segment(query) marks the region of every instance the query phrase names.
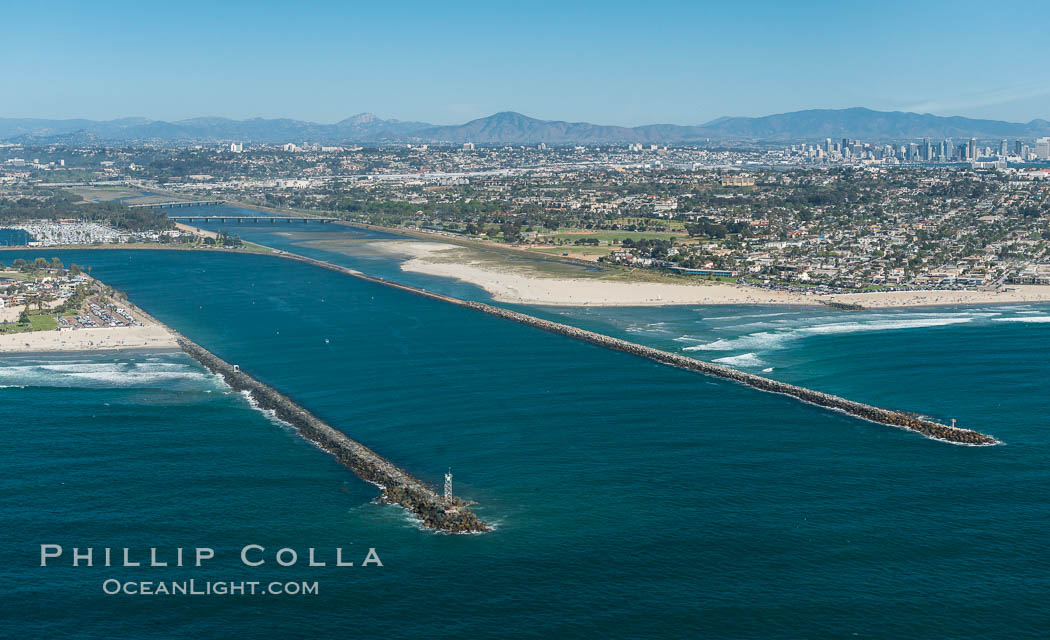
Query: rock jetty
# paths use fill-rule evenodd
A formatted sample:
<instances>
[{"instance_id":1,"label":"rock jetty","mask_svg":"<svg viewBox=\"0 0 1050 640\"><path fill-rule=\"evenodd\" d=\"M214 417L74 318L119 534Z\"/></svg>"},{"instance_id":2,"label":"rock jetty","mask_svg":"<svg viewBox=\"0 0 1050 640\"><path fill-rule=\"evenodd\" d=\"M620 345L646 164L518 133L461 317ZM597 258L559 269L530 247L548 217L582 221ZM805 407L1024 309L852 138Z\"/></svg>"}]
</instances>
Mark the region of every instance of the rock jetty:
<instances>
[{"instance_id":1,"label":"rock jetty","mask_svg":"<svg viewBox=\"0 0 1050 640\"><path fill-rule=\"evenodd\" d=\"M278 418L294 427L302 435L333 456L361 478L381 488L383 502L399 505L413 512L427 528L454 533L472 533L488 531L490 527L467 508L467 503L456 497L449 504L433 489L365 446L351 439L322 421L278 391L264 384L185 337L175 333L177 342L185 352L211 371L219 375L235 390L248 393L259 408L271 411Z\"/></svg>"},{"instance_id":2,"label":"rock jetty","mask_svg":"<svg viewBox=\"0 0 1050 640\"><path fill-rule=\"evenodd\" d=\"M941 424L904 411L884 409L745 372L729 367L703 361L637 344L482 303L466 302L465 305L495 315L595 344L603 347L636 355L669 365L741 383L760 390L792 396L805 402L840 411L871 421L914 431L931 438L959 444L978 445L990 445L999 444L995 438L975 431Z\"/></svg>"},{"instance_id":3,"label":"rock jetty","mask_svg":"<svg viewBox=\"0 0 1050 640\"><path fill-rule=\"evenodd\" d=\"M358 271L326 262L286 252L279 252L278 256L303 262L420 295L465 307L614 350L632 354L672 366L744 384L759 390L787 395L815 405L844 412L863 419L916 432L933 439L958 444L982 446L1000 444L994 437L975 431L941 424L904 411L885 409L748 373L732 368L649 347L484 303L463 300L368 275Z\"/></svg>"}]
</instances>

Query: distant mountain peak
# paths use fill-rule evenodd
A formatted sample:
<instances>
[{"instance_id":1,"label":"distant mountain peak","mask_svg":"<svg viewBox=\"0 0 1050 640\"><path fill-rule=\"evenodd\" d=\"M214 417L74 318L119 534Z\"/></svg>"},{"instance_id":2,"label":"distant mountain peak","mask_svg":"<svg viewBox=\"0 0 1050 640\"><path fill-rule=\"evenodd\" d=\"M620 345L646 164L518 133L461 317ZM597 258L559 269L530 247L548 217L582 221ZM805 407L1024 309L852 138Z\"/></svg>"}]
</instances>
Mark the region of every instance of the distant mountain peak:
<instances>
[{"instance_id":1,"label":"distant mountain peak","mask_svg":"<svg viewBox=\"0 0 1050 640\"><path fill-rule=\"evenodd\" d=\"M502 111L458 125L438 126L425 123L383 119L371 113L359 113L334 124L321 124L284 118L235 120L218 117L202 117L170 122L136 118L124 118L108 121L24 119L0 119L0 138L30 143L62 142L70 139L108 141L229 141L276 143L294 141L390 143L413 142L503 144L610 144L631 143L688 144L711 140L744 141L791 141L846 137L874 142L929 138L1033 138L1050 135L1050 121L1036 118L1027 124L895 111L885 112L862 107L840 109L812 109L759 117L721 117L699 126L662 124L628 127L539 119L514 111Z\"/></svg>"},{"instance_id":2,"label":"distant mountain peak","mask_svg":"<svg viewBox=\"0 0 1050 640\"><path fill-rule=\"evenodd\" d=\"M369 112L362 112L349 117L337 123L339 125L359 125L371 123L381 120L377 115Z\"/></svg>"}]
</instances>

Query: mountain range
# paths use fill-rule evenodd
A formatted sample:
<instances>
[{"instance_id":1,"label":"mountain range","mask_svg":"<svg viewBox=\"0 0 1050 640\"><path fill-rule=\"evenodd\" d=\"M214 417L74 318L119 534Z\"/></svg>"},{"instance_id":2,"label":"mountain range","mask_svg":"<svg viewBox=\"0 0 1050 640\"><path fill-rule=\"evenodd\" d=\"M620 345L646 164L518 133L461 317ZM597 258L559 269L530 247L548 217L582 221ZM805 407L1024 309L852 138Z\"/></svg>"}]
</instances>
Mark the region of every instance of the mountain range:
<instances>
[{"instance_id":1,"label":"mountain range","mask_svg":"<svg viewBox=\"0 0 1050 640\"><path fill-rule=\"evenodd\" d=\"M1050 121L1038 119L1023 123L901 112L885 112L862 108L809 110L758 117L724 117L699 125L656 124L633 127L598 125L590 123L540 120L514 112L503 112L457 125L435 125L427 123L383 119L365 112L330 125L289 119L252 119L242 120L208 117L168 122L135 117L104 121L78 119L60 120L0 118L0 140L33 144L64 143L72 144L115 143L138 141L177 142L241 141L250 143L309 142L336 143L455 143L472 142L480 144L591 144L638 143L679 144L704 142L813 141L829 137L835 139L847 137L876 143L924 138L1032 138L1050 135Z\"/></svg>"}]
</instances>

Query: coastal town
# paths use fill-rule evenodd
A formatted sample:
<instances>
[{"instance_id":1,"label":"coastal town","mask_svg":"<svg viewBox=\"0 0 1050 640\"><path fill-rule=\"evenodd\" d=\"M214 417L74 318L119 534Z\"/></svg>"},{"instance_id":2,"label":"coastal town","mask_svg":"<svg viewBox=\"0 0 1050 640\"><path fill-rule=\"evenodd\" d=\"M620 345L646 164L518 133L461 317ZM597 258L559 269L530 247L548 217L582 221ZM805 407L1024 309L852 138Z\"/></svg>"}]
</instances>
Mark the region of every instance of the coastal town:
<instances>
[{"instance_id":1,"label":"coastal town","mask_svg":"<svg viewBox=\"0 0 1050 640\"><path fill-rule=\"evenodd\" d=\"M142 312L134 308L123 293L106 286L86 273L80 265L70 264L67 268L57 257L49 261L41 257L31 261L15 259L9 267L0 266L0 352L35 351L73 351L127 348L167 348L175 344L166 330Z\"/></svg>"},{"instance_id":2,"label":"coastal town","mask_svg":"<svg viewBox=\"0 0 1050 640\"><path fill-rule=\"evenodd\" d=\"M730 148L672 147L653 145L560 146L403 145L368 147L290 143L282 145L195 145L175 148L46 146L31 148L10 145L0 150L0 215L6 204L69 199L81 206L124 207L130 196L224 201L298 215L321 215L394 229L531 251L539 255L676 279L715 281L796 294L848 294L873 291L956 290L1001 290L1015 285L1050 285L1050 168L1043 162L1050 151L1047 139L888 144L825 140L810 144ZM235 233L215 238L166 220L162 209L150 223L124 228L101 221L12 219L4 228L24 231L27 244L50 246L138 242L207 246L237 244ZM18 154L34 156L33 163L19 162Z\"/></svg>"}]
</instances>

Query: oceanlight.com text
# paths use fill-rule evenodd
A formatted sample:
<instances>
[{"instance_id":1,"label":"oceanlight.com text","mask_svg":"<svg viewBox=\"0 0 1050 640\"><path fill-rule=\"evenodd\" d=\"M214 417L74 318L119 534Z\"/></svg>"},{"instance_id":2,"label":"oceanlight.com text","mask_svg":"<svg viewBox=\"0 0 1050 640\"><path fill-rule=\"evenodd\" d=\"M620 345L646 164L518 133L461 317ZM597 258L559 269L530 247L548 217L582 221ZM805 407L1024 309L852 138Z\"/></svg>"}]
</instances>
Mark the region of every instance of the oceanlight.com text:
<instances>
[{"instance_id":1,"label":"oceanlight.com text","mask_svg":"<svg viewBox=\"0 0 1050 640\"><path fill-rule=\"evenodd\" d=\"M123 581L116 579L107 579L102 584L102 590L107 595L122 595L129 596L138 595L155 596L186 595L190 596L229 595L239 596L244 595L319 595L319 584L315 581L274 581L265 583L260 581L198 581L194 579L171 581Z\"/></svg>"}]
</instances>

